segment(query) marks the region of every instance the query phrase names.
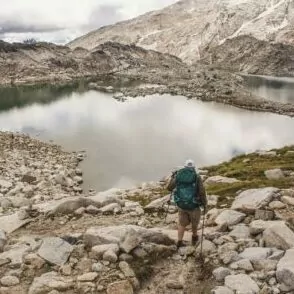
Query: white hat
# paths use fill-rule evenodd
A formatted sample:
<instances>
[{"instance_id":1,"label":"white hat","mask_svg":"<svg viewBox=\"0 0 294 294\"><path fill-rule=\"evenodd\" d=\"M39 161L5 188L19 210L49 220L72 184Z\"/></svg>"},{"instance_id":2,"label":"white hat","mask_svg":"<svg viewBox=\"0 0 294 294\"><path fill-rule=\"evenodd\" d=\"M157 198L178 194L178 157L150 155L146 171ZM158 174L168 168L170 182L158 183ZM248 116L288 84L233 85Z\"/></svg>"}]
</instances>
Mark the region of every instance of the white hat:
<instances>
[{"instance_id":1,"label":"white hat","mask_svg":"<svg viewBox=\"0 0 294 294\"><path fill-rule=\"evenodd\" d=\"M189 159L187 161L186 159L185 166L185 167L189 167L192 168L193 167L194 169L195 165L195 164L193 160Z\"/></svg>"}]
</instances>

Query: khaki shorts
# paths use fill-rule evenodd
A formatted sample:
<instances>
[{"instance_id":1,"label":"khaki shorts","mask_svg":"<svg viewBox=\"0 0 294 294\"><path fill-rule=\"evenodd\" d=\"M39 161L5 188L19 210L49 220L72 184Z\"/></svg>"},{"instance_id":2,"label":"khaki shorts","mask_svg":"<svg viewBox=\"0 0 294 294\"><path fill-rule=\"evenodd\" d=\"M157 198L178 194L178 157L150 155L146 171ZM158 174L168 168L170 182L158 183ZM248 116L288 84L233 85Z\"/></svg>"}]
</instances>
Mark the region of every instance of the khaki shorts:
<instances>
[{"instance_id":1,"label":"khaki shorts","mask_svg":"<svg viewBox=\"0 0 294 294\"><path fill-rule=\"evenodd\" d=\"M201 209L199 208L197 208L191 211L189 210L184 210L179 208L179 222L180 226L187 227L191 222L192 228L193 230L197 230L199 223L201 215Z\"/></svg>"}]
</instances>

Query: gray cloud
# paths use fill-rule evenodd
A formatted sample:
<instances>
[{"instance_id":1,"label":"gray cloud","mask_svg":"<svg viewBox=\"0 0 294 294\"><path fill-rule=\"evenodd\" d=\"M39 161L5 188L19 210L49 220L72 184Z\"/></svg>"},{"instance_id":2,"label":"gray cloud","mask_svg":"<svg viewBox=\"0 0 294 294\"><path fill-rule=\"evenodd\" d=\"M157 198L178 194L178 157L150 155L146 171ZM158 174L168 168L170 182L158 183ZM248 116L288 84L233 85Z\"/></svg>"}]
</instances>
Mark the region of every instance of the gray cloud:
<instances>
[{"instance_id":1,"label":"gray cloud","mask_svg":"<svg viewBox=\"0 0 294 294\"><path fill-rule=\"evenodd\" d=\"M37 33L52 32L56 32L65 29L54 25L30 24L25 24L21 22L15 22L17 21L13 20L6 21L0 20L0 34L13 33Z\"/></svg>"},{"instance_id":2,"label":"gray cloud","mask_svg":"<svg viewBox=\"0 0 294 294\"><path fill-rule=\"evenodd\" d=\"M96 28L115 23L123 19L125 17L121 14L120 9L123 7L116 5L110 5L104 4L106 5L101 5L95 8L91 14L89 19L89 23L87 26L91 28L91 29Z\"/></svg>"}]
</instances>

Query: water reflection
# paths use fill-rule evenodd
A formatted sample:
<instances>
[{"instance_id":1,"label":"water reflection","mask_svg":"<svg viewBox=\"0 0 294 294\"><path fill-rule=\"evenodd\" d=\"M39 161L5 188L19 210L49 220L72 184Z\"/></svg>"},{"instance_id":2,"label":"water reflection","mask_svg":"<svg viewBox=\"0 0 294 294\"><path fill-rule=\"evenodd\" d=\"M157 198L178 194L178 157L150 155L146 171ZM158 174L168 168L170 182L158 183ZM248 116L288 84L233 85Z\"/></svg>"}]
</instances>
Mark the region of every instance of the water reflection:
<instances>
[{"instance_id":1,"label":"water reflection","mask_svg":"<svg viewBox=\"0 0 294 294\"><path fill-rule=\"evenodd\" d=\"M256 76L245 76L245 79L251 91L256 95L263 98L280 102L285 103L294 103L294 78L280 78L276 77Z\"/></svg>"},{"instance_id":2,"label":"water reflection","mask_svg":"<svg viewBox=\"0 0 294 294\"><path fill-rule=\"evenodd\" d=\"M294 120L287 117L270 114L250 112L235 108L217 104L210 104L192 100L188 101L184 97L160 96L156 95L148 98L131 99L124 103L118 102L107 94L91 91L84 93L73 93L64 98L49 104L34 104L20 109L16 108L0 113L0 128L6 130L28 132L34 135L39 134L41 139L52 140L69 150L87 150L88 157L82 167L85 172L85 187L103 190L113 187L127 187L143 181L156 180L160 178L176 166L181 165L186 158L193 158L199 166L211 164L230 158L233 154L261 149L277 147L294 142Z\"/></svg>"}]
</instances>

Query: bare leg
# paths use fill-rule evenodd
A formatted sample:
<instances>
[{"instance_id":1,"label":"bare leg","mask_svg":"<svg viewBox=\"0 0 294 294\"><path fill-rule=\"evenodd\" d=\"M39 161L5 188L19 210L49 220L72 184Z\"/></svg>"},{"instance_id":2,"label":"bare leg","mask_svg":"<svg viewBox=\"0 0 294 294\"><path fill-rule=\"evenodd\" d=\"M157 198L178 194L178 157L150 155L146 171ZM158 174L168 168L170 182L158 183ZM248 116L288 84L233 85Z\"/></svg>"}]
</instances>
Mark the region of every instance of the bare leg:
<instances>
[{"instance_id":1,"label":"bare leg","mask_svg":"<svg viewBox=\"0 0 294 294\"><path fill-rule=\"evenodd\" d=\"M183 226L179 225L178 228L178 241L182 241L184 236L185 230L186 228Z\"/></svg>"}]
</instances>

